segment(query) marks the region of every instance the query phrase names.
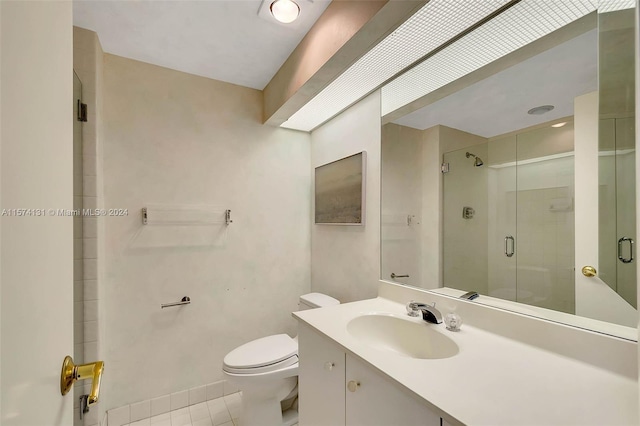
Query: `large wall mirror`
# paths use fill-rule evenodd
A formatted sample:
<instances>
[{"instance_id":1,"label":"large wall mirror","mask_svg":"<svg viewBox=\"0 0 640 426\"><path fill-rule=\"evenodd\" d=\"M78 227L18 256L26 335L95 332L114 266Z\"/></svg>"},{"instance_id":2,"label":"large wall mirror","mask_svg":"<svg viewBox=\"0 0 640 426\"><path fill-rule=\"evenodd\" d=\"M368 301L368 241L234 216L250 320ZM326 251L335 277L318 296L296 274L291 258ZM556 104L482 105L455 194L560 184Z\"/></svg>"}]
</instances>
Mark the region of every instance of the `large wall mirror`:
<instances>
[{"instance_id":1,"label":"large wall mirror","mask_svg":"<svg viewBox=\"0 0 640 426\"><path fill-rule=\"evenodd\" d=\"M635 190L635 1L562 1L541 3L536 0L511 1L510 5L428 57L382 88L382 146L381 279L427 289L456 296L473 290L481 295L474 301L633 339L637 322Z\"/></svg>"}]
</instances>

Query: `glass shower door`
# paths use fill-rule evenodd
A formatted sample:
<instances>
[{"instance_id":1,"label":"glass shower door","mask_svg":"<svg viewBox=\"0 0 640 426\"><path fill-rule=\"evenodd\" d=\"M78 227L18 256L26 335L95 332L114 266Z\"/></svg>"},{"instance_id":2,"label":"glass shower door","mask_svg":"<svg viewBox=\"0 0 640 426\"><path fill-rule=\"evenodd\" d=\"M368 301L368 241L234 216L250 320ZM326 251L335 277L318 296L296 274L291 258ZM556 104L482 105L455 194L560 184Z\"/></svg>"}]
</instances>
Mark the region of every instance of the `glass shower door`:
<instances>
[{"instance_id":1,"label":"glass shower door","mask_svg":"<svg viewBox=\"0 0 640 426\"><path fill-rule=\"evenodd\" d=\"M517 162L517 237L516 250L518 254L517 265L517 290L516 301L527 304L569 313L575 313L574 256L574 142L573 122L569 121L560 127L545 127L518 134L516 138Z\"/></svg>"},{"instance_id":2,"label":"glass shower door","mask_svg":"<svg viewBox=\"0 0 640 426\"><path fill-rule=\"evenodd\" d=\"M599 163L601 171L600 194L601 200L608 199L610 203L601 203L600 234L600 262L601 278L615 291L633 307L637 308L636 287L636 269L635 262L637 249L635 242L636 217L635 200L635 125L633 117L601 120L601 155Z\"/></svg>"},{"instance_id":3,"label":"glass shower door","mask_svg":"<svg viewBox=\"0 0 640 426\"><path fill-rule=\"evenodd\" d=\"M517 212L518 194L517 189L516 136L512 135L490 141L488 145L487 167L488 189L488 207L489 211L488 228L488 295L502 299L513 301L517 301L517 268L519 255L517 247L519 236L517 232Z\"/></svg>"}]
</instances>

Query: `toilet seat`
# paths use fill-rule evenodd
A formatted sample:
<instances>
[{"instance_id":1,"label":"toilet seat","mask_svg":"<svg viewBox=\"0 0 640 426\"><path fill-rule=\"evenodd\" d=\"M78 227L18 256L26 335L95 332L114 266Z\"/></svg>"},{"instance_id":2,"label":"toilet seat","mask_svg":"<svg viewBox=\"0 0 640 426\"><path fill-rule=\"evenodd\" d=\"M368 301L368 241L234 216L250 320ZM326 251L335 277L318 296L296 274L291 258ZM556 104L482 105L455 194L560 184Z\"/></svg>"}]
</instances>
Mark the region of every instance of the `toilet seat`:
<instances>
[{"instance_id":1,"label":"toilet seat","mask_svg":"<svg viewBox=\"0 0 640 426\"><path fill-rule=\"evenodd\" d=\"M297 342L286 334L279 334L257 339L240 346L229 353L225 356L223 364L223 370L229 373L238 374L249 374L264 373L283 369L298 363L298 346Z\"/></svg>"}]
</instances>

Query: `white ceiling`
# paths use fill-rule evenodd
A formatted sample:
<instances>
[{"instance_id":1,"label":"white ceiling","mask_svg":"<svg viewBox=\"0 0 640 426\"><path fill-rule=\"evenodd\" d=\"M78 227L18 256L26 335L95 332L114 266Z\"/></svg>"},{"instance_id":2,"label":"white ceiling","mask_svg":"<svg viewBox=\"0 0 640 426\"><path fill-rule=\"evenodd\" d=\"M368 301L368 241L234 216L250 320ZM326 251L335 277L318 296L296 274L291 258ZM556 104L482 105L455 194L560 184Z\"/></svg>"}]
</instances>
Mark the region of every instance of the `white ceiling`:
<instances>
[{"instance_id":1,"label":"white ceiling","mask_svg":"<svg viewBox=\"0 0 640 426\"><path fill-rule=\"evenodd\" d=\"M567 116L573 116L573 103L574 97L597 90L597 30L593 30L520 63L394 121L398 124L419 129L426 129L439 124L454 128L485 137L491 137ZM554 105L555 109L547 114L535 116L527 114L528 109L542 105Z\"/></svg>"},{"instance_id":2,"label":"white ceiling","mask_svg":"<svg viewBox=\"0 0 640 426\"><path fill-rule=\"evenodd\" d=\"M329 4L331 0L298 0L301 13L297 21L288 25L281 24L274 20L258 17L261 0L151 1L97 1L73 0L74 25L97 32L105 52L181 71L262 90Z\"/></svg>"}]
</instances>

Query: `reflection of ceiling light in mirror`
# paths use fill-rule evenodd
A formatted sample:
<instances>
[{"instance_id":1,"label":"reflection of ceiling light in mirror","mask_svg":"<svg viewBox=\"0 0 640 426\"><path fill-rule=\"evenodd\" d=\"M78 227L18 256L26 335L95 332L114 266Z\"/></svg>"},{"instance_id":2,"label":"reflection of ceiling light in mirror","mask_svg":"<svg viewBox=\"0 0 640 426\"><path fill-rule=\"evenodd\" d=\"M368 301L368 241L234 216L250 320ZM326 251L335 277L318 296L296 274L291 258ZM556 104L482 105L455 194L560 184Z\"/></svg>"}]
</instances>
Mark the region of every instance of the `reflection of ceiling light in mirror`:
<instances>
[{"instance_id":1,"label":"reflection of ceiling light in mirror","mask_svg":"<svg viewBox=\"0 0 640 426\"><path fill-rule=\"evenodd\" d=\"M354 64L285 122L282 127L310 131L331 118L377 88L405 68L502 7L511 0L461 2L455 1L431 0L410 18L358 60Z\"/></svg>"},{"instance_id":2,"label":"reflection of ceiling light in mirror","mask_svg":"<svg viewBox=\"0 0 640 426\"><path fill-rule=\"evenodd\" d=\"M559 128L564 126L568 123L564 122L559 122L561 123L557 123L550 126L554 128Z\"/></svg>"},{"instance_id":3,"label":"reflection of ceiling light in mirror","mask_svg":"<svg viewBox=\"0 0 640 426\"><path fill-rule=\"evenodd\" d=\"M298 4L291 0L275 0L270 6L270 10L275 19L281 22L286 24L290 23L294 21L298 18L300 11Z\"/></svg>"},{"instance_id":4,"label":"reflection of ceiling light in mirror","mask_svg":"<svg viewBox=\"0 0 640 426\"><path fill-rule=\"evenodd\" d=\"M526 112L530 115L541 115L551 111L555 108L553 105L545 105L541 106L535 107Z\"/></svg>"},{"instance_id":5,"label":"reflection of ceiling light in mirror","mask_svg":"<svg viewBox=\"0 0 640 426\"><path fill-rule=\"evenodd\" d=\"M471 32L397 78L382 88L382 116L390 113L520 48L596 10L596 0L549 1L545 3L545 7L540 7L540 2L536 0L522 0L480 27Z\"/></svg>"}]
</instances>

